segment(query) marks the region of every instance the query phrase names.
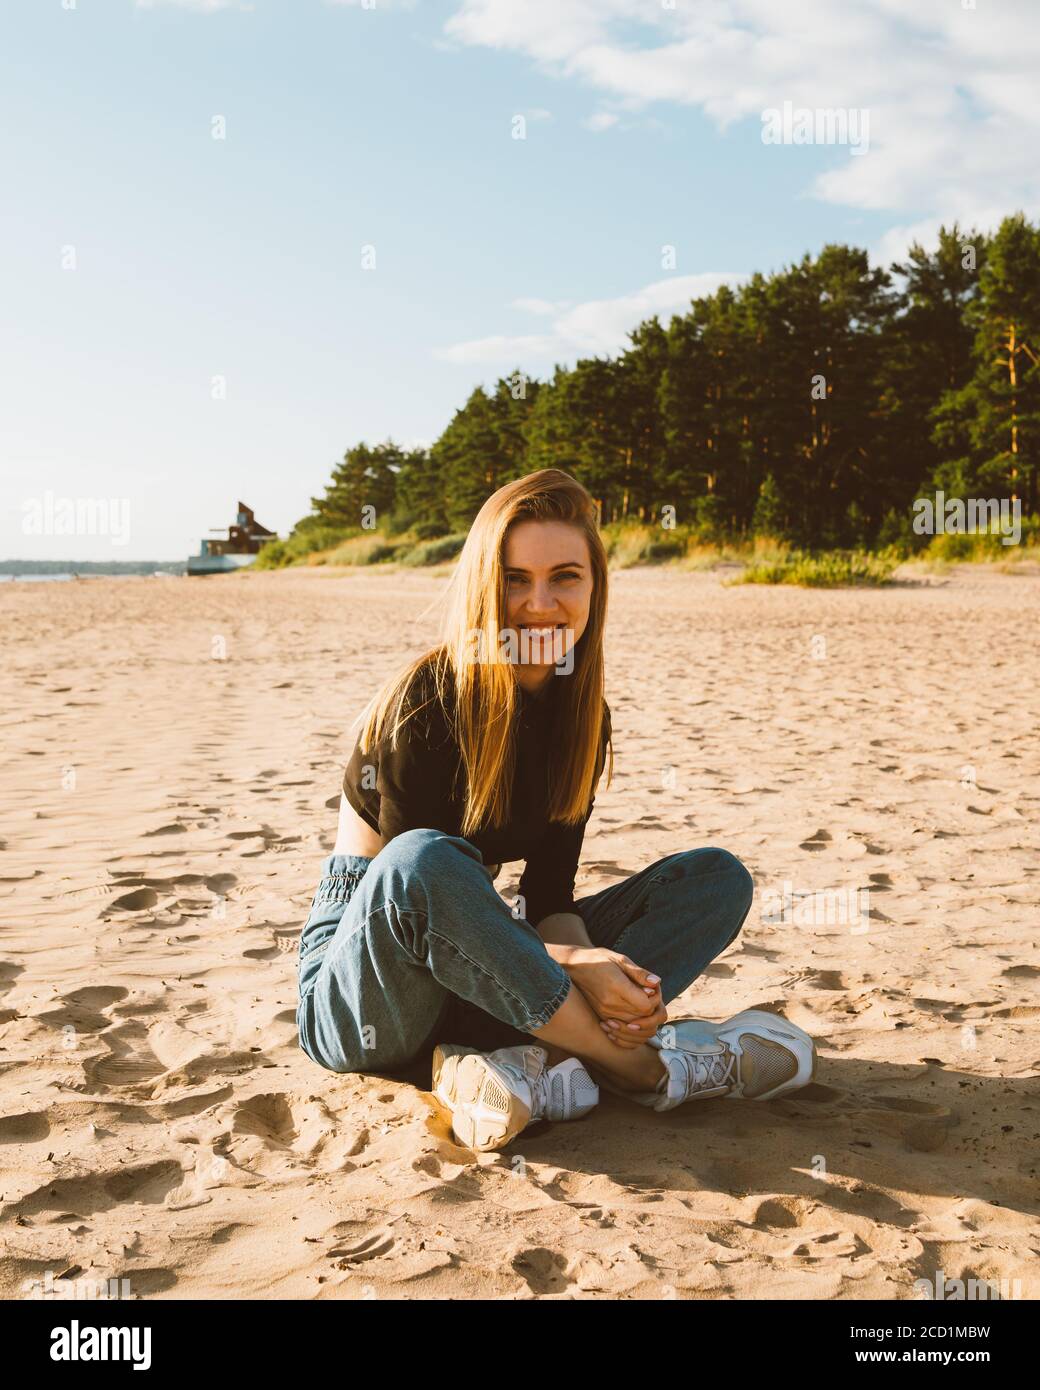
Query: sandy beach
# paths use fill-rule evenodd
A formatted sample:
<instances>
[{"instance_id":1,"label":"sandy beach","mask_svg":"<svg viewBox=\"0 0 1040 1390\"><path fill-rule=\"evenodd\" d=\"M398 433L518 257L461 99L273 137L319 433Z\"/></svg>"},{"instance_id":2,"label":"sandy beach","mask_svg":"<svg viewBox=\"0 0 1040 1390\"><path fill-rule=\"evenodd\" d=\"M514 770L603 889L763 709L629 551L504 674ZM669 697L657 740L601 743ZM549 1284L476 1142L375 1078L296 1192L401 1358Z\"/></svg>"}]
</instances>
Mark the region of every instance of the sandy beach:
<instances>
[{"instance_id":1,"label":"sandy beach","mask_svg":"<svg viewBox=\"0 0 1040 1390\"><path fill-rule=\"evenodd\" d=\"M435 614L424 612L445 581L428 573L321 572L3 585L0 996L0 1296L25 1298L39 1280L122 1280L140 1298L915 1299L919 1279L1021 1281L1021 1298L1040 1297L1040 830L1040 576L964 568L883 589L827 591L723 585L721 574L638 569L614 574L607 630L607 688L615 734L615 782L598 792L576 891L589 893L676 849L719 844L741 857L756 877L756 900L740 938L670 1010L719 1020L749 1006L781 1011L816 1037L821 1057L817 1081L790 1099L760 1104L715 1099L657 1115L608 1094L586 1121L533 1127L501 1155L460 1149L424 1091L403 1082L321 1071L297 1047L295 950L324 854L331 850L351 722L384 675L435 640ZM864 914L853 923L772 910L787 886L794 905L851 893ZM523 865L513 864L496 882L508 897Z\"/></svg>"}]
</instances>

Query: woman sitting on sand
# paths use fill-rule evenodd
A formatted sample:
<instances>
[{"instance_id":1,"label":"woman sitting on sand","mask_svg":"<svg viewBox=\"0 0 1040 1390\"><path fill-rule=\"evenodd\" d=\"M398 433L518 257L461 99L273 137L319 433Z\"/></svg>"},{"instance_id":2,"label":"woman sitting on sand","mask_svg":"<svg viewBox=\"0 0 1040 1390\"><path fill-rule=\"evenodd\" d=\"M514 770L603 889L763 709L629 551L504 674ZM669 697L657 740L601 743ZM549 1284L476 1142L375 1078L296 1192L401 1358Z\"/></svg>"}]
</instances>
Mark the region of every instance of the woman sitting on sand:
<instances>
[{"instance_id":1,"label":"woman sitting on sand","mask_svg":"<svg viewBox=\"0 0 1040 1390\"><path fill-rule=\"evenodd\" d=\"M752 902L752 876L730 852L712 847L674 852L618 883L574 901L573 889L580 848L606 758L611 718L604 698L603 649L608 573L593 500L575 478L549 468L504 485L483 503L453 573L444 640L389 681L363 713L363 726L344 778L337 842L326 861L300 943L298 1027L302 1047L313 1060L334 1072L390 1072L433 1052L433 1093L450 1111L458 1142L478 1150L498 1149L533 1121L579 1119L599 1101L598 1084L658 1111L710 1096L766 1100L806 1085L816 1069L810 1036L780 1016L749 1010L719 1024L685 1018L668 1024L666 1007L736 938ZM513 908L493 887L501 863L526 861Z\"/></svg>"}]
</instances>

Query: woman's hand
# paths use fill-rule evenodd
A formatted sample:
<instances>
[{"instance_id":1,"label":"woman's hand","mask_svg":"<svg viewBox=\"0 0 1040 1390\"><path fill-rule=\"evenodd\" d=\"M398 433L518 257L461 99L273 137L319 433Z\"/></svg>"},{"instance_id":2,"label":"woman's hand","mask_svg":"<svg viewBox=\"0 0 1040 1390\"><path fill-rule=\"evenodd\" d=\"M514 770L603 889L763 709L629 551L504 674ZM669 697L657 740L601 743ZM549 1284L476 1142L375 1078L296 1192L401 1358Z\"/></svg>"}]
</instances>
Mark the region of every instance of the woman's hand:
<instances>
[{"instance_id":1,"label":"woman's hand","mask_svg":"<svg viewBox=\"0 0 1040 1390\"><path fill-rule=\"evenodd\" d=\"M661 998L659 977L641 968L620 952L596 947L573 947L565 953L560 962L587 999L600 1019L602 1030L620 1047L631 1048L643 1045L667 1019L667 1011Z\"/></svg>"},{"instance_id":2,"label":"woman's hand","mask_svg":"<svg viewBox=\"0 0 1040 1390\"><path fill-rule=\"evenodd\" d=\"M666 1007L658 991L652 998L652 1012L642 1016L633 1016L617 1013L609 1018L601 1021L600 1026L613 1043L622 1048L632 1048L641 1046L656 1034L659 1028L667 1022L668 1015Z\"/></svg>"}]
</instances>

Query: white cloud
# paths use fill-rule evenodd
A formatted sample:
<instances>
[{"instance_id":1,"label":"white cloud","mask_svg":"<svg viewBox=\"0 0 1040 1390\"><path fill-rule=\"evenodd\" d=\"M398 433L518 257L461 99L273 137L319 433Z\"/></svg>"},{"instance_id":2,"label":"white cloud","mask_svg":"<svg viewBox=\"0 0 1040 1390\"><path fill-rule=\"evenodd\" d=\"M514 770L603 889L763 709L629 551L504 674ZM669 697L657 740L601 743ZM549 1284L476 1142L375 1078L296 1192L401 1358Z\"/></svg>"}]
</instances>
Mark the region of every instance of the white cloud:
<instances>
[{"instance_id":1,"label":"white cloud","mask_svg":"<svg viewBox=\"0 0 1040 1390\"><path fill-rule=\"evenodd\" d=\"M333 7L346 7L361 8L371 11L394 9L414 10L417 0L324 0L325 5Z\"/></svg>"},{"instance_id":2,"label":"white cloud","mask_svg":"<svg viewBox=\"0 0 1040 1390\"><path fill-rule=\"evenodd\" d=\"M526 312L539 315L549 315L567 306L567 301L554 302L536 298L519 298L512 301L510 307Z\"/></svg>"},{"instance_id":3,"label":"white cloud","mask_svg":"<svg viewBox=\"0 0 1040 1390\"><path fill-rule=\"evenodd\" d=\"M915 241L925 246L936 246L939 227L942 222L942 218L929 218L910 224L899 225L889 229L869 251L870 259L873 264L889 267L892 263L903 260L909 248Z\"/></svg>"},{"instance_id":4,"label":"white cloud","mask_svg":"<svg viewBox=\"0 0 1040 1390\"><path fill-rule=\"evenodd\" d=\"M981 232L998 225L1003 216L1007 214L1007 207L993 207L987 209L979 206L971 217L931 217L909 224L903 224L890 228L868 251L872 264L888 267L893 263L903 261L911 245L916 242L927 248L937 246L939 229L945 223L948 228L956 221L961 232L967 234L974 230Z\"/></svg>"},{"instance_id":5,"label":"white cloud","mask_svg":"<svg viewBox=\"0 0 1040 1390\"><path fill-rule=\"evenodd\" d=\"M1040 210L1040 105L1035 96L1040 65L1040 9L1035 0L981 0L974 10L953 0L842 0L798 0L797 4L760 0L678 0L675 9L636 0L463 0L444 28L457 43L520 52L551 74L574 80L633 111L659 101L700 108L722 131L743 120L748 128L730 135L759 141L762 110L790 101L797 107L867 110L870 122L870 151L846 156L814 182L810 191L821 199L846 206L968 222L1021 207L1031 215ZM602 130L607 121L593 115L585 124ZM789 152L777 145L772 157L783 160ZM638 24L641 42L631 36Z\"/></svg>"},{"instance_id":6,"label":"white cloud","mask_svg":"<svg viewBox=\"0 0 1040 1390\"><path fill-rule=\"evenodd\" d=\"M564 309L542 300L516 300L514 306L544 305L533 312L559 312L548 333L514 336L500 335L459 343L434 351L435 358L458 364L484 363L504 368L571 362L582 356L614 355L629 346L627 334L641 321L657 315L665 326L674 315L686 312L692 299L714 292L722 283L738 284L747 277L737 272L711 272L695 275L677 276L652 283L637 292L611 299L589 301Z\"/></svg>"},{"instance_id":7,"label":"white cloud","mask_svg":"<svg viewBox=\"0 0 1040 1390\"><path fill-rule=\"evenodd\" d=\"M135 0L136 7L142 9L175 8L188 10L200 13L215 13L219 11L233 9L243 11L252 11L254 6L246 0Z\"/></svg>"},{"instance_id":8,"label":"white cloud","mask_svg":"<svg viewBox=\"0 0 1040 1390\"><path fill-rule=\"evenodd\" d=\"M618 123L619 117L613 113L602 111L584 119L582 123L586 128L596 133L603 131Z\"/></svg>"}]
</instances>

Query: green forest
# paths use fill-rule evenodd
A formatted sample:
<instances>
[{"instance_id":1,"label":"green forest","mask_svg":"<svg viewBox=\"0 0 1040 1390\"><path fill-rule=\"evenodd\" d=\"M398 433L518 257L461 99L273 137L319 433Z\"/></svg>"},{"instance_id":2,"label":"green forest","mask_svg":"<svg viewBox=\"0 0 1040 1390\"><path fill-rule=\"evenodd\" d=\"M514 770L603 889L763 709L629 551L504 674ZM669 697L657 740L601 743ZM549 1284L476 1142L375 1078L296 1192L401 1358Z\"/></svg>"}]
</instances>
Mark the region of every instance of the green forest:
<instances>
[{"instance_id":1,"label":"green forest","mask_svg":"<svg viewBox=\"0 0 1040 1390\"><path fill-rule=\"evenodd\" d=\"M631 522L660 528L665 552L669 524L715 543L767 536L809 551L913 544L912 501L941 488L947 496L1019 499L1026 519L1037 513L1040 448L1040 231L1019 214L1007 217L993 235L944 226L933 250L914 244L902 263L872 267L866 251L833 244L772 275L755 274L739 288L723 287L662 327L656 316L634 327L620 356L584 358L543 382L513 372L490 391L478 385L430 449L405 451L394 443L354 443L288 539L265 547L265 566L282 565L376 529L366 561L393 553L393 537L406 532L438 559L437 539L464 534L483 501L506 481L540 468L554 466L575 475L598 501L601 526Z\"/></svg>"}]
</instances>

